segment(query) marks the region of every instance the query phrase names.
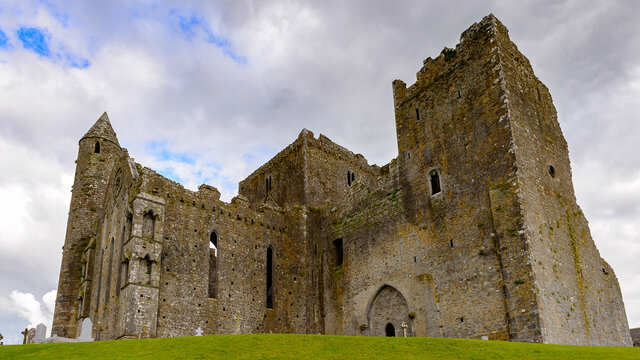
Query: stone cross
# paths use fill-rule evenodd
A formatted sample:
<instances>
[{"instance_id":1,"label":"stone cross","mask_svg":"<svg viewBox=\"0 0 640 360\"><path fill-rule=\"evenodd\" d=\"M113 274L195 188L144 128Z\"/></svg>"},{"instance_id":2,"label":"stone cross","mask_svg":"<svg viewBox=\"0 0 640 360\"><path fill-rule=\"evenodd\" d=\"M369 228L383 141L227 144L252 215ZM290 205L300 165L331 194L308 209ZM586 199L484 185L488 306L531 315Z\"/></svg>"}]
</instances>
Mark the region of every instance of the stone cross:
<instances>
[{"instance_id":1,"label":"stone cross","mask_svg":"<svg viewBox=\"0 0 640 360\"><path fill-rule=\"evenodd\" d=\"M20 334L23 334L24 338L23 339L23 344L26 344L27 342L28 329L26 327L25 330Z\"/></svg>"},{"instance_id":2,"label":"stone cross","mask_svg":"<svg viewBox=\"0 0 640 360\"><path fill-rule=\"evenodd\" d=\"M196 334L195 336L202 336L203 334L203 330L199 327L195 330Z\"/></svg>"},{"instance_id":3,"label":"stone cross","mask_svg":"<svg viewBox=\"0 0 640 360\"><path fill-rule=\"evenodd\" d=\"M1 333L0 336L0 341L4 338L3 337ZM0 342L0 345L4 345L2 344L4 343Z\"/></svg>"},{"instance_id":4,"label":"stone cross","mask_svg":"<svg viewBox=\"0 0 640 360\"><path fill-rule=\"evenodd\" d=\"M407 337L407 330L408 326L404 320L401 325L402 331L403 333L403 337Z\"/></svg>"}]
</instances>

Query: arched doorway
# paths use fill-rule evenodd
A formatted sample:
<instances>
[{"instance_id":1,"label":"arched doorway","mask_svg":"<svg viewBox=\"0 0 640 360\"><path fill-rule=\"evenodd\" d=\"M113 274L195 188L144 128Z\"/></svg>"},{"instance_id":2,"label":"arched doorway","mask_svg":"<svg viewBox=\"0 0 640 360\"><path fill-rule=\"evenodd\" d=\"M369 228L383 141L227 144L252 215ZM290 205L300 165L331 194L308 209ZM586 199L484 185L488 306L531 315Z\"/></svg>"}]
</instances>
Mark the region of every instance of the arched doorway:
<instances>
[{"instance_id":1,"label":"arched doorway","mask_svg":"<svg viewBox=\"0 0 640 360\"><path fill-rule=\"evenodd\" d=\"M387 323L386 327L385 328L386 336L389 337L394 337L396 336L395 332L395 328L392 323Z\"/></svg>"},{"instance_id":2,"label":"arched doorway","mask_svg":"<svg viewBox=\"0 0 640 360\"><path fill-rule=\"evenodd\" d=\"M409 316L409 309L408 304L404 296L395 288L388 285L383 285L372 298L368 307L366 317L368 324L368 336L396 336L396 329L400 328L403 322L407 324L406 335L413 336L412 322Z\"/></svg>"}]
</instances>

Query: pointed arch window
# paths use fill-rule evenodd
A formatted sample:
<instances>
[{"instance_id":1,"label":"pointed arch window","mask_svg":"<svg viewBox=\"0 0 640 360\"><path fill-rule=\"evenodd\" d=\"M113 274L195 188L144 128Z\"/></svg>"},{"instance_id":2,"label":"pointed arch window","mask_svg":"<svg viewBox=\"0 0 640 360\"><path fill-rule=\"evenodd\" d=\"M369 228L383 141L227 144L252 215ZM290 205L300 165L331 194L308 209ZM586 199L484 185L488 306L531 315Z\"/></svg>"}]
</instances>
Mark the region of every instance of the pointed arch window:
<instances>
[{"instance_id":1,"label":"pointed arch window","mask_svg":"<svg viewBox=\"0 0 640 360\"><path fill-rule=\"evenodd\" d=\"M349 170L347 173L347 183L350 188L355 180L355 173Z\"/></svg>"},{"instance_id":2,"label":"pointed arch window","mask_svg":"<svg viewBox=\"0 0 640 360\"><path fill-rule=\"evenodd\" d=\"M265 187L266 193L269 193L271 191L272 187L272 180L270 175L267 177L265 177Z\"/></svg>"},{"instance_id":3,"label":"pointed arch window","mask_svg":"<svg viewBox=\"0 0 640 360\"><path fill-rule=\"evenodd\" d=\"M155 231L155 223L156 217L151 209L144 214L143 219L143 228L142 237L148 239L153 240Z\"/></svg>"}]
</instances>

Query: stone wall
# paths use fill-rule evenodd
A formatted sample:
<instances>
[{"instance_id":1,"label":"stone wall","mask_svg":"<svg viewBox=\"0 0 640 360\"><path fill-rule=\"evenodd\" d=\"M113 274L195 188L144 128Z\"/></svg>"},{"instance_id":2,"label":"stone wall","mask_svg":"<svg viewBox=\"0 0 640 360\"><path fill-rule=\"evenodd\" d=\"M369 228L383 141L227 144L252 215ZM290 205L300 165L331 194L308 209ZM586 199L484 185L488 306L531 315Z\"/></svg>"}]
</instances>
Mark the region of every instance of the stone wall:
<instances>
[{"instance_id":1,"label":"stone wall","mask_svg":"<svg viewBox=\"0 0 640 360\"><path fill-rule=\"evenodd\" d=\"M405 330L408 336L454 337L573 344L631 345L621 294L613 271L599 256L573 192L568 153L547 88L535 77L528 61L508 38L507 30L492 14L465 31L455 49L444 49L438 57L425 60L413 86L398 80L392 82L399 156L380 168L323 136L304 129L295 141L239 184L239 195L228 203L220 200L220 191L206 184L194 192L133 161L119 145L105 113L81 140L54 320L54 333L74 338L78 322L89 316L97 340L195 335L198 328L209 334L285 332L379 336L401 336Z\"/></svg>"},{"instance_id":2,"label":"stone wall","mask_svg":"<svg viewBox=\"0 0 640 360\"><path fill-rule=\"evenodd\" d=\"M333 142L322 134L316 139L312 132L304 129L295 141L240 183L238 192L254 205L271 201L279 206L298 204L318 207L326 202L339 206L350 189L357 182L365 184L370 187L375 187L375 181L380 172L380 168L375 165L371 166L361 154L356 154Z\"/></svg>"},{"instance_id":3,"label":"stone wall","mask_svg":"<svg viewBox=\"0 0 640 360\"><path fill-rule=\"evenodd\" d=\"M548 90L535 76L529 62L509 39L507 29L494 18L495 48L493 52L499 62L500 85L504 91L504 103L507 108L513 139L511 147L516 155L517 177L517 191L523 218L521 227L528 250L527 262L531 264L533 272L522 286L534 290L540 305L536 311L540 316L544 342L585 345L630 344L626 316L618 283L613 271L600 256L591 237L587 222L575 199L567 145L557 120L557 115Z\"/></svg>"},{"instance_id":4,"label":"stone wall","mask_svg":"<svg viewBox=\"0 0 640 360\"><path fill-rule=\"evenodd\" d=\"M100 324L100 339L179 336L194 335L197 328L204 329L205 333L305 332L306 297L302 296L306 285L304 252L295 250L304 246L302 208L290 209L286 214L280 209L265 206L253 211L246 199L237 196L229 205L219 200L219 191L209 186L203 186L194 193L148 169L138 166L140 177L122 186L130 190L115 189L108 195L117 199L108 211L113 216L106 216L98 246L101 261L96 262L94 292L98 295L92 306L94 316ZM268 246L274 250L274 309L266 309L266 253ZM209 281L210 241L212 231L217 235L217 293L215 298L209 298ZM131 212L133 227L130 237L125 235L124 250L118 250L120 244L117 237ZM151 210L154 223L152 233L145 235L143 218ZM128 271L120 267L122 257L128 258ZM124 226L123 234L129 234Z\"/></svg>"}]
</instances>

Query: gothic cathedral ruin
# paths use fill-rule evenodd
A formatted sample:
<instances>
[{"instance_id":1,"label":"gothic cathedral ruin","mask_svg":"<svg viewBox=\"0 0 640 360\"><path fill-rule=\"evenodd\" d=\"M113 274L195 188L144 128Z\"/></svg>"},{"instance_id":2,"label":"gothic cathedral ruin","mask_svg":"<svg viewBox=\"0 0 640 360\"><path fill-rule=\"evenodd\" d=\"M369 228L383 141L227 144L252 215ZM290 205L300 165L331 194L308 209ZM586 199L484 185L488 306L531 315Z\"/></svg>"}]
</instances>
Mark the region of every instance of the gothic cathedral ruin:
<instances>
[{"instance_id":1,"label":"gothic cathedral ruin","mask_svg":"<svg viewBox=\"0 0 640 360\"><path fill-rule=\"evenodd\" d=\"M106 112L80 140L52 332L58 336L75 337L81 322L88 317L94 325L93 335L97 340L194 335L199 327L206 334L264 333L277 332L379 336L401 335L469 338L586 345L632 345L618 280L610 266L601 258L574 195L568 151L548 89L535 76L529 62L510 40L506 28L491 14L465 31L455 49L446 49L434 59L426 59L411 87L396 79L393 84L398 156L385 166L369 165L365 158L305 129L296 140L239 184L239 194L230 203L222 202L217 188L202 184L196 193L133 161L120 145Z\"/></svg>"}]
</instances>

